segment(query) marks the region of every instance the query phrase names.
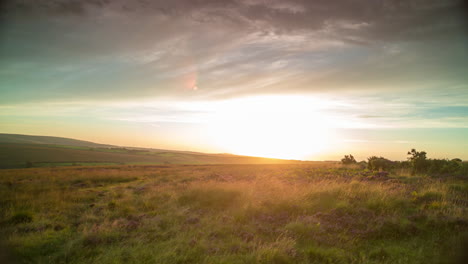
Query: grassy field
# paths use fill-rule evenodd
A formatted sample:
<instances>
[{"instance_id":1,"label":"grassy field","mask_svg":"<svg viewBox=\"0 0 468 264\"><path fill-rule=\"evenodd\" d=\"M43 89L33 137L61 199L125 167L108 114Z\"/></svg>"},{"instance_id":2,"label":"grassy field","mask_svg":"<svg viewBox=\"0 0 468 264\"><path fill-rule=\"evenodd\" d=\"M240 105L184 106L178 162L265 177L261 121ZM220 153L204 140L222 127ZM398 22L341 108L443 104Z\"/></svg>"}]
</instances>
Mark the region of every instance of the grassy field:
<instances>
[{"instance_id":1,"label":"grassy field","mask_svg":"<svg viewBox=\"0 0 468 264\"><path fill-rule=\"evenodd\" d=\"M50 167L66 166L73 165L88 165L133 164L252 164L285 163L298 163L298 161L243 156L222 154L212 154L191 152L163 150L114 148L93 148L78 146L32 144L0 143L0 168Z\"/></svg>"},{"instance_id":2,"label":"grassy field","mask_svg":"<svg viewBox=\"0 0 468 264\"><path fill-rule=\"evenodd\" d=\"M463 263L461 253L466 246L468 226L468 180L451 178L438 179L421 176L379 174L360 169L326 165L213 165L127 166L39 168L6 170L0 170L0 223L3 248L0 263Z\"/></svg>"}]
</instances>

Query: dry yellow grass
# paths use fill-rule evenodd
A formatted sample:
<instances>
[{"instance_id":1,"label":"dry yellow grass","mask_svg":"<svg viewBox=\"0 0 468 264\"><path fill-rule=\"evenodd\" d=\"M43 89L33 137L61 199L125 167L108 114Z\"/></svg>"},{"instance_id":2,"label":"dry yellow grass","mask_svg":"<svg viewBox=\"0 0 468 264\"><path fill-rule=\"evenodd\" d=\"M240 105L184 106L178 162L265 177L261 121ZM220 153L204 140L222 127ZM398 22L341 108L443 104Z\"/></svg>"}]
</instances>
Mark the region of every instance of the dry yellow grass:
<instances>
[{"instance_id":1,"label":"dry yellow grass","mask_svg":"<svg viewBox=\"0 0 468 264\"><path fill-rule=\"evenodd\" d=\"M332 164L298 165L275 165L124 166L44 168L0 171L1 233L11 259L26 263L274 263L436 263L455 260L468 227L467 213L468 183L463 180L400 176L382 177L356 167L343 167Z\"/></svg>"}]
</instances>

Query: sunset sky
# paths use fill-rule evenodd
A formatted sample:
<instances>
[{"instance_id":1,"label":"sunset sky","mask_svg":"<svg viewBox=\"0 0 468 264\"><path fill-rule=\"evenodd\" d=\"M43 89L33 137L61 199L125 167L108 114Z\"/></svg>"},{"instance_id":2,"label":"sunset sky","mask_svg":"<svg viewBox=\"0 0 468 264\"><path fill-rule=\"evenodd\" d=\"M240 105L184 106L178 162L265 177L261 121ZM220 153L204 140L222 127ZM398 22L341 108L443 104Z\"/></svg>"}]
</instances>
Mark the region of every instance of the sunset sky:
<instances>
[{"instance_id":1,"label":"sunset sky","mask_svg":"<svg viewBox=\"0 0 468 264\"><path fill-rule=\"evenodd\" d=\"M0 133L11 133L68 137L108 144L299 159L335 160L350 152L359 160L375 155L404 161L408 149L426 150L431 158L468 158L468 34L466 4L462 1L421 0L415 1L379 0L296 0L292 1L268 0L174 0L170 1L94 0L77 1L65 0L5 1L2 7L0 29Z\"/></svg>"}]
</instances>

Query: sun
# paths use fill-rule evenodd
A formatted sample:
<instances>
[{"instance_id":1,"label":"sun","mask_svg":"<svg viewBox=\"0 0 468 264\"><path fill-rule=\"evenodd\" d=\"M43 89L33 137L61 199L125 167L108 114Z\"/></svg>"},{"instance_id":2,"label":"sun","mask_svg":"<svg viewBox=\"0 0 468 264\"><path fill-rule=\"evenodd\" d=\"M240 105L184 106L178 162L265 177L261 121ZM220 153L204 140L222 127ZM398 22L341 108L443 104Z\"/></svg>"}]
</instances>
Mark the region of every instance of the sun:
<instances>
[{"instance_id":1,"label":"sun","mask_svg":"<svg viewBox=\"0 0 468 264\"><path fill-rule=\"evenodd\" d=\"M289 96L259 96L253 97L229 100L219 103L216 107L215 114L209 122L210 137L214 144L229 153L244 155L288 159L305 159L319 153L327 148L332 132L328 124L326 115L320 111L324 107L323 102L309 97Z\"/></svg>"}]
</instances>

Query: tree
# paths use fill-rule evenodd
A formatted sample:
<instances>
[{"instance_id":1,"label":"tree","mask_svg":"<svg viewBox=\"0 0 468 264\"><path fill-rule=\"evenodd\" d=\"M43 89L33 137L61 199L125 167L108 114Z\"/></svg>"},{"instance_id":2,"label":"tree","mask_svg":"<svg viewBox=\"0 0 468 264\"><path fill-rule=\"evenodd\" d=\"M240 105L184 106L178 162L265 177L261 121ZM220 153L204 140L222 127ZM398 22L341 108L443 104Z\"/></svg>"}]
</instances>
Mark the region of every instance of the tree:
<instances>
[{"instance_id":1,"label":"tree","mask_svg":"<svg viewBox=\"0 0 468 264\"><path fill-rule=\"evenodd\" d=\"M349 154L351 155L345 155L343 159L341 159L342 164L348 165L349 164L353 164L357 163L354 157L352 156L354 155Z\"/></svg>"},{"instance_id":2,"label":"tree","mask_svg":"<svg viewBox=\"0 0 468 264\"><path fill-rule=\"evenodd\" d=\"M407 154L411 156L408 159L412 167L412 174L421 173L425 172L427 169L427 159L426 154L428 154L424 151L419 152L414 149L411 149Z\"/></svg>"}]
</instances>

